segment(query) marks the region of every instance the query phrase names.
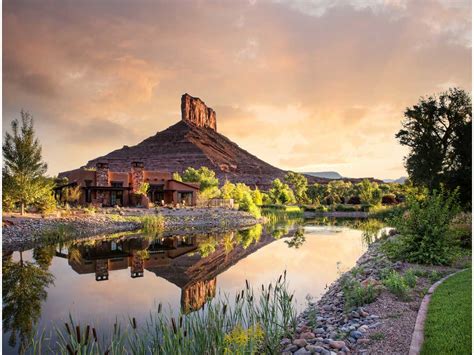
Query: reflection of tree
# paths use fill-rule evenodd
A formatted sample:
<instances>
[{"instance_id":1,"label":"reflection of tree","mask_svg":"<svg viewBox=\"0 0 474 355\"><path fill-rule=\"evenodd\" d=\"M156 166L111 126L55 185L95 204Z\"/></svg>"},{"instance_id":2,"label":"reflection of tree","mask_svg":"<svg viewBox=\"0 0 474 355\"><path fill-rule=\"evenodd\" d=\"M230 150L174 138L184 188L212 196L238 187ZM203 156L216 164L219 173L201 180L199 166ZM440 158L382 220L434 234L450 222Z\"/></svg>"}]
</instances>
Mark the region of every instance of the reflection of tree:
<instances>
[{"instance_id":1,"label":"reflection of tree","mask_svg":"<svg viewBox=\"0 0 474 355\"><path fill-rule=\"evenodd\" d=\"M210 236L206 238L206 239L199 243L198 249L202 257L206 257L213 253L215 251L218 244L218 240L214 237Z\"/></svg>"},{"instance_id":2,"label":"reflection of tree","mask_svg":"<svg viewBox=\"0 0 474 355\"><path fill-rule=\"evenodd\" d=\"M222 240L226 255L227 254L229 253L234 249L235 245L234 236L234 232L230 232L225 235L224 236Z\"/></svg>"},{"instance_id":3,"label":"reflection of tree","mask_svg":"<svg viewBox=\"0 0 474 355\"><path fill-rule=\"evenodd\" d=\"M380 230L384 227L384 223L382 221L374 219L367 219L367 220L359 222L357 226L358 229L362 230L362 237L364 242L368 245L375 241L378 237L378 234Z\"/></svg>"},{"instance_id":4,"label":"reflection of tree","mask_svg":"<svg viewBox=\"0 0 474 355\"><path fill-rule=\"evenodd\" d=\"M304 230L303 228L298 228L290 239L285 241L286 245L287 243L289 247L292 248L292 247L297 249L302 245L303 245L305 241Z\"/></svg>"},{"instance_id":5,"label":"reflection of tree","mask_svg":"<svg viewBox=\"0 0 474 355\"><path fill-rule=\"evenodd\" d=\"M38 247L33 250L33 256L39 266L45 270L48 270L52 262L52 260L56 250L55 245L48 245L50 246Z\"/></svg>"},{"instance_id":6,"label":"reflection of tree","mask_svg":"<svg viewBox=\"0 0 474 355\"><path fill-rule=\"evenodd\" d=\"M245 249L251 244L254 242L257 242L260 238L262 234L263 228L261 224L257 224L249 229L238 231L238 241L241 246Z\"/></svg>"},{"instance_id":7,"label":"reflection of tree","mask_svg":"<svg viewBox=\"0 0 474 355\"><path fill-rule=\"evenodd\" d=\"M41 304L47 297L46 287L53 283L54 278L51 273L31 262L24 262L20 252L20 262L14 262L10 260L3 263L2 269L3 277L2 285L3 287L3 332L11 331L8 343L12 347L17 345L17 336L19 336L20 346L20 352L21 352L32 334L34 325L39 319L41 312Z\"/></svg>"}]
</instances>

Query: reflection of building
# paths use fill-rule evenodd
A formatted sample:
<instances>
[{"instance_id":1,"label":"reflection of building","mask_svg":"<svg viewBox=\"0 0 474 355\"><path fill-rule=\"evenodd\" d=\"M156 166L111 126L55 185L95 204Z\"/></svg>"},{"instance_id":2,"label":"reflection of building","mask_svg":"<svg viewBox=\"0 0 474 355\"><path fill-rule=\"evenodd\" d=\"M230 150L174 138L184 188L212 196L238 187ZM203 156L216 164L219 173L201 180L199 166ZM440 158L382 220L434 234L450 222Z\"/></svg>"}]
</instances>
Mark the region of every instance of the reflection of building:
<instances>
[{"instance_id":1,"label":"reflection of building","mask_svg":"<svg viewBox=\"0 0 474 355\"><path fill-rule=\"evenodd\" d=\"M59 178L68 178L68 184L59 187L55 189L55 195L59 200L64 193L66 188L72 188L80 186L81 194L78 202L82 205L93 204L105 206L134 206L138 204L143 204L147 202L142 198L139 199L135 194L142 183L149 183L148 197L144 199L156 204L174 204L195 205L199 188L199 184L183 182L172 179L171 173L167 172L145 170L143 162L133 162L130 171L121 172L115 171L110 171L107 163L97 163L95 170L81 168L58 174Z\"/></svg>"},{"instance_id":2,"label":"reflection of building","mask_svg":"<svg viewBox=\"0 0 474 355\"><path fill-rule=\"evenodd\" d=\"M270 234L262 235L259 240L245 247L237 244L231 250L227 250L222 242L222 235L214 235L204 234L202 235L169 236L152 240L136 236L119 239L77 243L69 249L68 254L57 253L56 255L67 258L70 266L79 274L95 274L97 281L108 280L114 270L130 268L130 274L131 278L143 277L145 269L174 284L181 289L181 305L184 312L200 309L208 299L212 299L216 295L217 276L242 259L275 240ZM218 242L214 251L204 258L197 252L200 242L207 240L214 237Z\"/></svg>"}]
</instances>

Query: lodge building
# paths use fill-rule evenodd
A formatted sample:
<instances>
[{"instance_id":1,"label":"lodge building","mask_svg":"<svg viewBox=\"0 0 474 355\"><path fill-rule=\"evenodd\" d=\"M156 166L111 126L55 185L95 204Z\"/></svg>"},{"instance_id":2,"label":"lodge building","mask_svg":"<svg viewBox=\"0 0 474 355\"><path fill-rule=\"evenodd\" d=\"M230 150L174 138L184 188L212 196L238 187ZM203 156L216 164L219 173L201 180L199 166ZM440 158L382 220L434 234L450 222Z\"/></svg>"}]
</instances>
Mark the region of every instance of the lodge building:
<instances>
[{"instance_id":1,"label":"lodge building","mask_svg":"<svg viewBox=\"0 0 474 355\"><path fill-rule=\"evenodd\" d=\"M66 189L80 186L81 192L78 204L83 205L91 205L103 207L122 206L134 207L139 206L147 206L150 202L157 205L174 205L179 204L187 206L195 206L200 184L184 182L173 179L171 172L145 170L143 162L132 162L130 170L125 172L111 171L107 162L98 162L95 169L82 168L60 173L57 178L67 178L68 182L55 188L55 197L60 200ZM147 196L137 194L141 183L149 183L149 188Z\"/></svg>"}]
</instances>

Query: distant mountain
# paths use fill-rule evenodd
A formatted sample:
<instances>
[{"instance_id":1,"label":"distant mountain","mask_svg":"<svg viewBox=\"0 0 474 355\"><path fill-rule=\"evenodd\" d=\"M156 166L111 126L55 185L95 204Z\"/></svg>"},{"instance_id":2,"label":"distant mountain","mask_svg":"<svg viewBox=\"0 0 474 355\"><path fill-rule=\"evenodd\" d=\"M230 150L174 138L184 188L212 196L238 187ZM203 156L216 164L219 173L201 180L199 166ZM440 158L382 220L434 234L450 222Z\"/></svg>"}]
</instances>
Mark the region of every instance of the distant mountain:
<instances>
[{"instance_id":1,"label":"distant mountain","mask_svg":"<svg viewBox=\"0 0 474 355\"><path fill-rule=\"evenodd\" d=\"M316 177L330 179L340 179L344 178L337 172L331 171L328 171L324 172L308 172L304 173L304 174Z\"/></svg>"},{"instance_id":2,"label":"distant mountain","mask_svg":"<svg viewBox=\"0 0 474 355\"><path fill-rule=\"evenodd\" d=\"M397 179L384 179L383 181L387 183L397 183L401 184L405 183L405 181L409 178L407 177L403 176Z\"/></svg>"}]
</instances>

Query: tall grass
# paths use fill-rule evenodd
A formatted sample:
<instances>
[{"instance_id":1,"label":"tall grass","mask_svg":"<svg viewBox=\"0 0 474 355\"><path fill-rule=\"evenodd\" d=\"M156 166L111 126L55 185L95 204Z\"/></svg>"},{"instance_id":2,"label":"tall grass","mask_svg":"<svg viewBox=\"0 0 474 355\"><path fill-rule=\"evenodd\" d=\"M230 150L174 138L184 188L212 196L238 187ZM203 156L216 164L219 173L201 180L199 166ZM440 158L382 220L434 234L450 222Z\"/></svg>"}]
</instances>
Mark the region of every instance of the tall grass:
<instances>
[{"instance_id":1,"label":"tall grass","mask_svg":"<svg viewBox=\"0 0 474 355\"><path fill-rule=\"evenodd\" d=\"M63 354L149 354L246 354L265 353L272 354L278 352L281 337L293 335L296 325L296 312L293 301L293 295L289 292L285 272L276 282L267 286L262 285L262 291L257 295L246 280L246 287L236 294L233 304L231 304L227 295L213 301L209 300L201 310L187 314L169 315L164 313L160 304L143 325L138 324L134 317L124 326L117 321L108 334L99 335L95 328L89 325L83 326L76 324L71 317L67 323L55 329L56 341L43 336L32 340L29 345L29 351L36 354L53 352Z\"/></svg>"},{"instance_id":2,"label":"tall grass","mask_svg":"<svg viewBox=\"0 0 474 355\"><path fill-rule=\"evenodd\" d=\"M156 233L162 231L164 227L164 217L160 214L156 215L146 215L140 218L140 222L142 223L144 232L149 233Z\"/></svg>"}]
</instances>

